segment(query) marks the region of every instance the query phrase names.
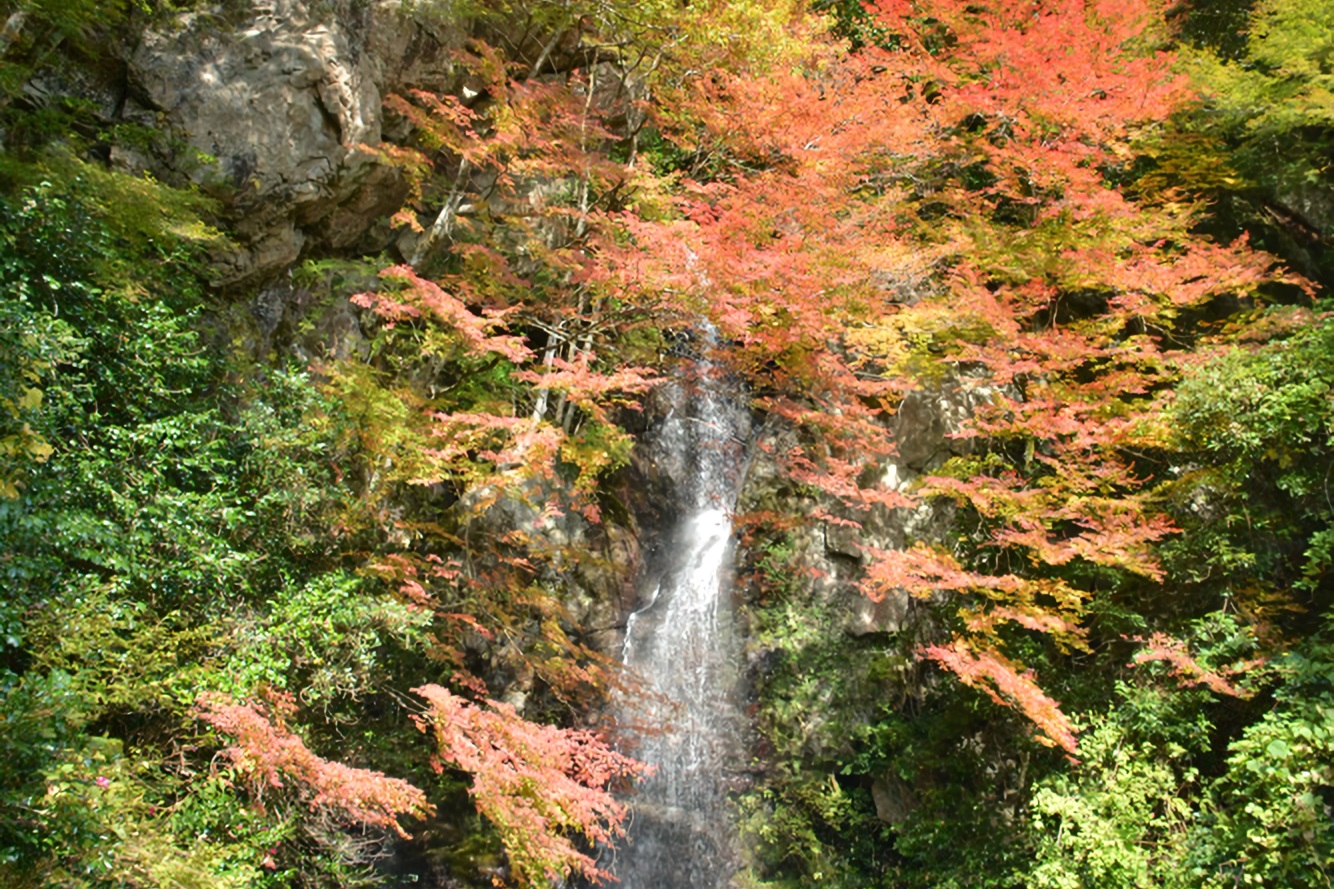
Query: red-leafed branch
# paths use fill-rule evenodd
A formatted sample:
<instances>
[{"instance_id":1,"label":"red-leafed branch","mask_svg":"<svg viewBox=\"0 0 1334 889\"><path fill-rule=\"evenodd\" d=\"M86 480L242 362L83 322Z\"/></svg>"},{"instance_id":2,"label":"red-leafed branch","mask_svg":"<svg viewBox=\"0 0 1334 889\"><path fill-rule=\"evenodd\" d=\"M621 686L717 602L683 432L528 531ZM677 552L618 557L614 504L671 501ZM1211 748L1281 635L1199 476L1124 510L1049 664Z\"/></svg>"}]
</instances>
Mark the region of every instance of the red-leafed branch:
<instances>
[{"instance_id":1,"label":"red-leafed branch","mask_svg":"<svg viewBox=\"0 0 1334 889\"><path fill-rule=\"evenodd\" d=\"M424 817L433 812L423 791L405 781L373 771L323 759L308 749L303 741L284 726L279 707L275 706L272 720L259 705L237 702L221 694L202 695L195 710L196 716L220 732L235 739L233 744L222 751L257 803L269 792L284 789L314 808L330 812L348 823L390 829L405 838L409 838L398 820L405 816Z\"/></svg>"},{"instance_id":2,"label":"red-leafed branch","mask_svg":"<svg viewBox=\"0 0 1334 889\"><path fill-rule=\"evenodd\" d=\"M956 640L948 644L924 647L920 653L950 670L966 684L984 691L997 703L1018 708L1040 731L1039 741L1049 746L1058 746L1072 754L1078 749L1073 726L1060 709L1058 703L1043 693L1031 672L1020 672L1013 663L995 651L972 652L966 642Z\"/></svg>"},{"instance_id":3,"label":"red-leafed branch","mask_svg":"<svg viewBox=\"0 0 1334 889\"><path fill-rule=\"evenodd\" d=\"M497 828L506 847L514 877L520 884L533 885L578 875L597 883L611 876L575 843L574 836L593 844L606 843L621 835L626 809L611 793L617 785L643 773L645 766L614 751L593 733L535 724L520 718L511 706L493 701L481 708L433 684L413 689L428 702L428 714L417 719L419 729L433 734L438 745L437 770L450 765L472 775L471 793L479 811Z\"/></svg>"}]
</instances>

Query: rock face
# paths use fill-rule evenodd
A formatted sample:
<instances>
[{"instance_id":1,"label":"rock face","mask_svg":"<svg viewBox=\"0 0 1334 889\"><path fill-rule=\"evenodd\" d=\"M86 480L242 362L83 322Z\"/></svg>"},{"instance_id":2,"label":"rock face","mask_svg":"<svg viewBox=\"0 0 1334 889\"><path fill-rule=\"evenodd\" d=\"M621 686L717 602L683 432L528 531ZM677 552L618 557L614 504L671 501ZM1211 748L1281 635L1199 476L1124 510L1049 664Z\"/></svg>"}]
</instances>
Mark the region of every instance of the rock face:
<instances>
[{"instance_id":1,"label":"rock face","mask_svg":"<svg viewBox=\"0 0 1334 889\"><path fill-rule=\"evenodd\" d=\"M816 598L836 605L845 613L844 630L853 635L899 632L911 618L913 603L906 594L872 602L853 587L863 570L864 546L897 550L916 541L940 540L948 530L954 512L948 504L924 503L913 509L876 508L868 515L854 516L861 528L820 521L790 531L794 565L811 576ZM991 397L988 387L963 385L965 381L953 379L907 395L892 422L898 455L877 468L885 485L899 491L909 490L917 478L940 467L947 459L967 452L967 442L951 438L980 402ZM742 498L742 510L782 509L782 501L795 493L786 489L780 469L761 454L784 452L795 443L784 439L792 433L772 428L761 437Z\"/></svg>"},{"instance_id":2,"label":"rock face","mask_svg":"<svg viewBox=\"0 0 1334 889\"><path fill-rule=\"evenodd\" d=\"M919 699L930 684L929 674L917 668L912 651L941 630L932 610L900 589L874 603L857 589L868 565L867 549L900 550L916 542L939 543L948 540L956 513L952 503L938 499L907 508L876 507L864 513L842 513L860 526L814 518L785 528L780 536L762 538L742 555L742 574L764 578L748 588L745 614L755 620L746 648L747 676L760 716L755 751L777 745L777 758L766 764L761 753L757 781L770 787L783 787L788 780L775 764L800 753L805 768L835 767L860 753L846 727L880 721L886 701ZM898 453L864 468L859 478L909 494L918 480L970 451L970 441L953 436L995 391L981 379L969 379L963 372L906 394L890 424ZM832 498L792 484L774 458L799 444L798 433L782 422L770 421L760 431L739 509L793 515L795 503L805 503L808 513L826 512L838 517L841 508ZM912 783L889 771L865 781L878 818L891 826L902 823L918 804ZM769 598L781 603L773 621Z\"/></svg>"},{"instance_id":3,"label":"rock face","mask_svg":"<svg viewBox=\"0 0 1334 889\"><path fill-rule=\"evenodd\" d=\"M136 35L132 43L107 50L114 58L98 60L106 83L72 82L67 72L41 72L27 91L39 103L58 90L93 98L108 123L140 125L160 134L150 147L115 144L110 153L117 167L192 181L223 201L241 250L218 259L214 278L218 285L253 290L285 274L301 257L336 251L369 252L384 248L390 238L384 219L399 207L407 191L396 170L381 163L374 150L384 131L383 96L413 88L444 90L457 87L451 54L467 36L442 3L407 8L398 0L231 0L226 4L180 14Z\"/></svg>"},{"instance_id":4,"label":"rock face","mask_svg":"<svg viewBox=\"0 0 1334 889\"><path fill-rule=\"evenodd\" d=\"M220 200L239 249L216 259L214 283L250 299L251 322L265 350L280 327L316 299L308 282L298 287L289 273L303 258L374 253L392 244L386 218L400 207L408 191L397 170L381 162L373 146L401 134L384 116L384 97L419 88L469 96L452 56L469 34L446 0L225 0L154 24L126 43L107 45L96 59L57 59L26 86L27 101L39 105L72 95L92 104L102 124L138 126L154 138L110 145L110 161L121 169L149 172L167 181L189 180ZM645 447L622 489L626 522L604 530L601 555L567 567L549 582L568 591L567 606L605 650L620 650L626 615L635 608L634 577L641 565L661 560L674 543L665 531L675 523L680 481L692 477L691 465ZM816 520L792 532L793 568L810 568L816 597L841 609L845 633L896 633L912 621L912 602L904 595L873 603L855 591L866 544L886 549L943 536L951 517L948 507L924 505L916 509L877 510L857 529ZM987 392L950 382L908 396L895 419L899 456L877 469L889 486L902 489L966 447L949 437ZM787 511L802 496L763 453L785 453L792 431L776 426L755 433L756 447L738 509ZM319 334L318 348L342 356L357 346L359 320L331 282L327 301L339 307ZM878 815L891 823L913 805L909 790L885 778L872 788ZM544 531L552 544L589 549L591 530L573 517ZM535 518L528 511L503 505L487 518L505 529L523 527ZM531 678L509 677L508 700L521 707ZM653 403L662 393L648 399L665 426L672 406ZM342 295L371 285L355 280Z\"/></svg>"}]
</instances>

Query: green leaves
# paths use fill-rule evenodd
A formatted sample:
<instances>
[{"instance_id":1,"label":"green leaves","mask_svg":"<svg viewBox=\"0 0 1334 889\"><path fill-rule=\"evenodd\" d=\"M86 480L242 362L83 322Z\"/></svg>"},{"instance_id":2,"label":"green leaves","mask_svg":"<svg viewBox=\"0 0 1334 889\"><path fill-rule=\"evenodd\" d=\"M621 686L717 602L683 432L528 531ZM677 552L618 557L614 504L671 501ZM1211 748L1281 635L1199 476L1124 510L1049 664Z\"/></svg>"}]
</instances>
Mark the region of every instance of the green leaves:
<instances>
[{"instance_id":1,"label":"green leaves","mask_svg":"<svg viewBox=\"0 0 1334 889\"><path fill-rule=\"evenodd\" d=\"M244 800L213 775L189 714L201 689L223 689L247 696L266 688L299 688L323 717L339 719L385 690L386 662L418 643L424 618L350 572L357 563L344 550L366 545L365 524L349 515L353 494L338 475L340 424L348 421L303 372L267 369L253 387L235 384L224 355L203 345L199 269L190 259L203 227L183 216L193 203L159 186L67 163L59 175L0 201L0 264L12 285L0 303L0 391L23 393L0 407L0 433L27 428L52 448L43 463L30 442L0 465L18 495L0 499L0 567L8 592L0 606L3 703L0 716L0 866L38 875L48 885L263 886L276 830L306 837L302 811L248 815ZM345 886L351 852L340 851L336 838L324 835L278 852L289 865Z\"/></svg>"},{"instance_id":2,"label":"green leaves","mask_svg":"<svg viewBox=\"0 0 1334 889\"><path fill-rule=\"evenodd\" d=\"M1334 124L1334 65L1334 5L1327 0L1263 0L1253 8L1247 64L1215 64L1204 69L1207 81L1215 88L1215 102L1242 118L1251 132L1270 136L1308 126Z\"/></svg>"},{"instance_id":3,"label":"green leaves","mask_svg":"<svg viewBox=\"0 0 1334 889\"><path fill-rule=\"evenodd\" d=\"M1208 887L1231 886L1239 879L1246 885L1308 887L1327 886L1334 873L1334 828L1329 820L1330 788L1334 783L1334 651L1327 623L1326 630L1275 665L1284 681L1275 692L1277 705L1229 746L1226 771L1210 789L1201 827L1189 858L1196 876Z\"/></svg>"},{"instance_id":4,"label":"green leaves","mask_svg":"<svg viewBox=\"0 0 1334 889\"><path fill-rule=\"evenodd\" d=\"M195 692L208 687L243 698L268 688L300 694L304 705L325 709L345 699L355 701L375 694L394 681L385 664L395 648L424 649L432 616L428 611L411 608L385 593L373 594L363 579L336 571L278 591L275 597L242 615L228 629L226 664L214 663L196 679Z\"/></svg>"},{"instance_id":5,"label":"green leaves","mask_svg":"<svg viewBox=\"0 0 1334 889\"><path fill-rule=\"evenodd\" d=\"M1334 404L1328 394L1334 386L1334 322L1327 312L1292 317L1290 333L1259 347L1234 348L1201 365L1181 385L1169 415L1177 429L1186 455L1197 455L1199 463L1166 488L1178 503L1191 503L1201 522L1191 524L1196 538L1215 537L1218 559L1264 566L1301 590L1319 589L1334 566L1330 545L1334 509L1326 496L1329 462L1334 453Z\"/></svg>"},{"instance_id":6,"label":"green leaves","mask_svg":"<svg viewBox=\"0 0 1334 889\"><path fill-rule=\"evenodd\" d=\"M1027 885L1042 889L1169 889L1195 885L1181 867L1192 812L1188 797L1199 775L1186 762L1183 748L1132 742L1113 718L1099 719L1080 736L1083 761L1068 774L1053 774L1039 784L1032 795L1032 831L1037 840L1034 863Z\"/></svg>"}]
</instances>

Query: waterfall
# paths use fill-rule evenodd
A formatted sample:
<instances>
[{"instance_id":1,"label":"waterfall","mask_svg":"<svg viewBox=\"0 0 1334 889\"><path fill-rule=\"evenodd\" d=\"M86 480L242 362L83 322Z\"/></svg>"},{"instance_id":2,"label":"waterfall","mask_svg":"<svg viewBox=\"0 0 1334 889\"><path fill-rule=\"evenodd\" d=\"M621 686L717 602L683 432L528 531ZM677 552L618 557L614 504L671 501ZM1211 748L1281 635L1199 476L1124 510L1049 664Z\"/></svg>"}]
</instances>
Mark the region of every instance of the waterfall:
<instances>
[{"instance_id":1,"label":"waterfall","mask_svg":"<svg viewBox=\"0 0 1334 889\"><path fill-rule=\"evenodd\" d=\"M745 469L751 420L735 385L707 360L695 360L683 380L670 384L671 412L647 442L659 471L675 481L679 517L643 582L640 604L627 623L622 660L648 684L648 700L637 704L633 714L659 729L646 732L634 754L657 768L656 775L643 781L632 803L632 822L613 867L623 889L722 889L735 868L727 800L727 775L734 772L744 725L736 702L737 650L726 578L732 553L732 517ZM712 347L714 337L711 328L701 337Z\"/></svg>"}]
</instances>

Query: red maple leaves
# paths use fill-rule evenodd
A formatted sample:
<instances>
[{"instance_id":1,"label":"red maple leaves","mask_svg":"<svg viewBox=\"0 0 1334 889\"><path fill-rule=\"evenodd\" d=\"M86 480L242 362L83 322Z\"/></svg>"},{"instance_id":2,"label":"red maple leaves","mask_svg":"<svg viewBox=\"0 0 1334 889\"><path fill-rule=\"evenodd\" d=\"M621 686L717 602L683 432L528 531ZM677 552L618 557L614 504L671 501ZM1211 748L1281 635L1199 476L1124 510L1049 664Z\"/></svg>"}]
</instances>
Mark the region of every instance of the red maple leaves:
<instances>
[{"instance_id":1,"label":"red maple leaves","mask_svg":"<svg viewBox=\"0 0 1334 889\"><path fill-rule=\"evenodd\" d=\"M946 498L976 519L977 531L949 551L924 543L899 552L872 549L864 587L869 594L959 595L960 616L956 638L923 654L1024 712L1047 741L1074 751L1074 733L1023 667L1001 653L1015 627L1046 635L1062 647L1080 646L1097 569L1159 580L1155 544L1175 530L1151 503L1151 453L1164 438L1156 417L1192 335L1181 319L1219 299L1244 298L1283 274L1243 240L1221 246L1192 231L1193 207L1175 194L1130 199L1119 185L1144 139L1189 92L1172 65L1160 8L1153 2L886 0L868 6L886 35L883 45L849 56L829 54L807 72L702 78L695 94L699 116L732 155L711 181L688 187L676 219L632 227L640 258L617 257L622 292L661 282L708 313L737 346L736 366L753 380L758 404L804 428L807 445L782 457L793 478L843 502L851 522L867 508L903 506L906 498ZM910 492L877 486L867 468L894 452L883 418L921 377L974 390L974 413L959 432L972 452L936 468Z\"/></svg>"},{"instance_id":2,"label":"red maple leaves","mask_svg":"<svg viewBox=\"0 0 1334 889\"><path fill-rule=\"evenodd\" d=\"M301 739L286 728L283 717L296 709L289 697L274 695L268 708L248 703L239 703L223 695L209 694L200 697L195 715L216 729L236 740L221 752L244 782L254 800L261 803L267 792L285 789L307 802L309 808L326 812L346 823L391 829L404 838L409 837L398 821L404 816L425 817L433 811L423 791L405 781L371 770L355 768L322 758L310 751Z\"/></svg>"},{"instance_id":3,"label":"red maple leaves","mask_svg":"<svg viewBox=\"0 0 1334 889\"><path fill-rule=\"evenodd\" d=\"M579 835L592 844L608 843L621 834L626 808L613 797L611 790L644 772L645 765L617 753L591 732L540 725L521 718L510 705L493 701L479 707L434 684L413 689L429 703L428 715L417 718L418 728L433 734L439 747L435 767L453 766L473 776L471 792L479 811L497 828L506 847L513 876L523 885L536 885L577 874L596 883L611 876L588 854L576 847L570 835Z\"/></svg>"},{"instance_id":4,"label":"red maple leaves","mask_svg":"<svg viewBox=\"0 0 1334 889\"><path fill-rule=\"evenodd\" d=\"M953 636L921 653L1030 719L1043 741L1074 752L1075 730L1029 669L1004 651L1017 634L1039 634L1061 651L1086 645L1088 604L1108 572L1152 584L1162 577L1154 546L1174 530L1150 499L1159 400L1177 374L1190 316L1217 299L1247 297L1276 276L1271 258L1239 243L1216 245L1192 230L1193 207L1178 195L1129 196L1122 188L1141 140L1188 93L1167 52L1160 10L1152 0L883 1L868 5L886 36L882 46L853 54L797 25L805 67L736 64L660 77L658 104L628 75L610 90L602 66L551 78L529 77L481 43L459 57L488 97L476 110L422 92L390 103L420 136L415 151L389 151L421 187L432 170L448 171L455 183L437 214L403 216L420 234L410 263L386 271L383 291L357 298L387 322L419 330L429 360L483 368L501 383L470 399L400 400L416 421L403 480L454 488L454 526L439 538L468 548L490 509L510 498L531 507L531 522L450 566L408 555L382 560L382 568L420 608L437 608L442 656L479 695L484 692L463 667L461 636L488 633L529 609L543 611L542 632L560 640L560 621L532 590L543 560L542 527L561 510L597 517L593 483L627 444L610 407L627 406L654 381L642 337L704 313L729 341L728 361L750 381L757 406L797 429L799 444L773 456L797 484L840 505L812 513L852 527L870 510L896 510L930 499L950 502L973 523L953 541L919 541L900 551L869 547L863 589L874 598L900 592L958 602ZM600 872L567 838L571 830L597 842L615 834L622 816L605 789L636 771L591 736L527 723L501 704L473 705L437 686L422 686L443 763L473 773L476 803L502 830L520 879ZM887 421L903 394L922 384L971 392L957 457L931 467L911 491L884 480L896 449ZM648 117L667 143L655 152L612 124ZM630 140L626 164L610 160L613 142ZM426 193L418 187L414 209L426 213Z\"/></svg>"}]
</instances>

